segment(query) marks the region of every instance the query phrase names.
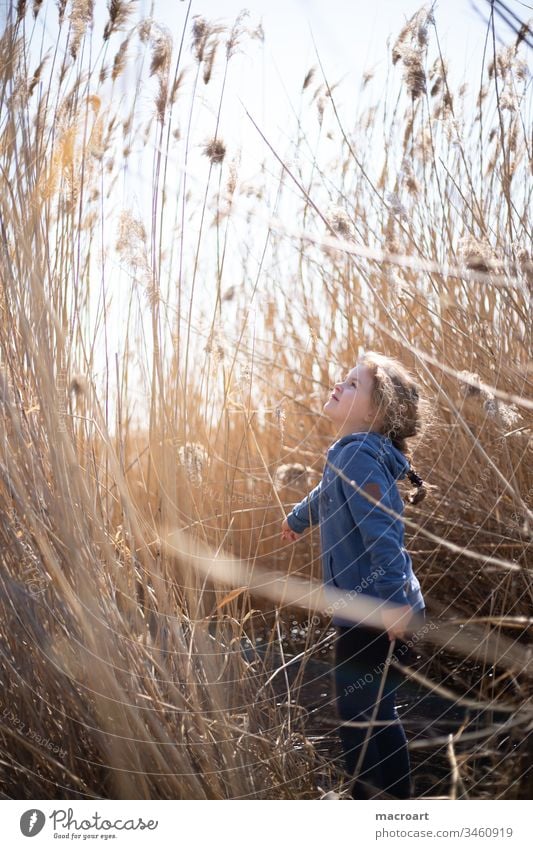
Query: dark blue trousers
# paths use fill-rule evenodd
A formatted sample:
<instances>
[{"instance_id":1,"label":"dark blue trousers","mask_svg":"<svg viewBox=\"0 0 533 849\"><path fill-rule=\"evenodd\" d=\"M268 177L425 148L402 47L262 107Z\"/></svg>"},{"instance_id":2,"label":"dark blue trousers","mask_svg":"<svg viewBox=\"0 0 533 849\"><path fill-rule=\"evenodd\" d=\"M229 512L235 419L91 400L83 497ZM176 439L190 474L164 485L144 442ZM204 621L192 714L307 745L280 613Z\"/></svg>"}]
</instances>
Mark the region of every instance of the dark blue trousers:
<instances>
[{"instance_id":1,"label":"dark blue trousers","mask_svg":"<svg viewBox=\"0 0 533 849\"><path fill-rule=\"evenodd\" d=\"M335 655L335 693L338 718L342 721L370 722L375 705L390 644L387 631L357 625L349 627L336 626ZM376 790L384 790L395 798L411 799L410 763L406 736L398 714L395 701L397 688L404 679L403 673L390 664L387 670L385 683L375 721L388 723L373 727L367 744L366 753L359 769L359 778L353 783L352 796L357 799L377 798ZM347 773L353 775L369 725L358 727L342 725L338 729L344 753L344 762ZM409 646L409 632L404 640L396 639L392 658L407 667L415 657L414 648ZM424 619L426 614L424 609L417 614Z\"/></svg>"}]
</instances>

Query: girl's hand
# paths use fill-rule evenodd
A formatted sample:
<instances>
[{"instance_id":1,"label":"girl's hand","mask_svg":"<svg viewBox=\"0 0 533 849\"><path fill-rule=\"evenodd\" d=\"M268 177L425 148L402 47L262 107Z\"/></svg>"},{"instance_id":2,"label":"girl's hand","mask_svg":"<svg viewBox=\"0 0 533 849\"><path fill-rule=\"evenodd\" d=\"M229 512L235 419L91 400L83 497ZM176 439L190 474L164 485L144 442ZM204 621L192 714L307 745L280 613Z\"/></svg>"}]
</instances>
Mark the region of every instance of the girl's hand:
<instances>
[{"instance_id":1,"label":"girl's hand","mask_svg":"<svg viewBox=\"0 0 533 849\"><path fill-rule=\"evenodd\" d=\"M284 519L282 524L281 539L284 540L289 540L293 542L297 541L301 536L302 534L296 532L292 530L288 524L287 519Z\"/></svg>"},{"instance_id":2,"label":"girl's hand","mask_svg":"<svg viewBox=\"0 0 533 849\"><path fill-rule=\"evenodd\" d=\"M390 640L397 638L404 639L405 635L408 630L408 624L411 619L414 611L410 605L403 605L394 609L390 608L381 610L382 620Z\"/></svg>"}]
</instances>

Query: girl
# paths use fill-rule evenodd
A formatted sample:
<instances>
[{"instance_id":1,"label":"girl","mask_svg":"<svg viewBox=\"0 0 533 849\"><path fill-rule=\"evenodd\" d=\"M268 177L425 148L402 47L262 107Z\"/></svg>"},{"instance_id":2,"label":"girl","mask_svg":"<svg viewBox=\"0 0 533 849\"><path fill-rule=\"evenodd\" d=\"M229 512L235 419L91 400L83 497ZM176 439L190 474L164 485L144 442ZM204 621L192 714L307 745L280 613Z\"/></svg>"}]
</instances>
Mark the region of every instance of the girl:
<instances>
[{"instance_id":1,"label":"girl","mask_svg":"<svg viewBox=\"0 0 533 849\"><path fill-rule=\"evenodd\" d=\"M414 611L424 621L425 601L404 544L404 523L361 494L366 491L372 498L401 517L404 505L395 481L407 476L418 490L407 500L414 505L426 495L426 486L409 464L405 440L420 431L419 395L413 377L397 360L369 351L335 388L322 410L336 426L337 438L328 451L323 476L319 484L292 510L282 524L282 538L294 541L310 526L320 524L320 531L324 582L351 595L357 591L400 606L382 612L383 630L343 620L337 611L341 605L337 600L331 607L335 629L335 696L338 715L342 721L364 723L360 726L341 725L339 730L347 772L351 777L352 798L373 798L383 790L394 798L411 799L410 765L406 737L395 704L395 691L403 677L392 664L382 673L392 640L398 640L392 657L401 662L410 648L404 641ZM375 708L378 724L367 730Z\"/></svg>"}]
</instances>

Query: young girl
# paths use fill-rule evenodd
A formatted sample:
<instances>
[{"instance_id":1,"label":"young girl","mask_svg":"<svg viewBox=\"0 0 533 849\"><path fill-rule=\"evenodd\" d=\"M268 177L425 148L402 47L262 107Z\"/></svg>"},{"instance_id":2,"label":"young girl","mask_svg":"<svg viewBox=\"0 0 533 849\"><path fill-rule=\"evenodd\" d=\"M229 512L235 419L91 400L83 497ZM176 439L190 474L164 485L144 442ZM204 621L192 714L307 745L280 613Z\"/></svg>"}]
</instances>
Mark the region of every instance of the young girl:
<instances>
[{"instance_id":1,"label":"young girl","mask_svg":"<svg viewBox=\"0 0 533 849\"><path fill-rule=\"evenodd\" d=\"M367 734L377 701L391 639L397 640L392 657L404 663L409 647L404 641L414 610L423 622L425 611L424 599L404 542L404 523L361 494L360 489L401 517L404 504L395 481L408 476L417 491L408 501L417 504L427 493L422 481L409 464L405 440L420 431L419 395L414 380L400 361L369 351L335 388L322 410L336 426L337 440L330 446L321 482L294 508L282 524L282 538L294 541L311 525L320 524L320 531L324 582L352 596L357 591L400 606L382 612L383 630L343 620L337 612L331 617L336 629L335 652L335 693L338 716L344 722L364 723L360 726L341 725L339 730L347 773L355 777L351 784L352 798L374 798L382 790L394 798L411 799L410 765L406 737L395 704L395 691L403 677L391 663L387 668L374 726ZM335 612L340 606L338 601L331 606Z\"/></svg>"}]
</instances>

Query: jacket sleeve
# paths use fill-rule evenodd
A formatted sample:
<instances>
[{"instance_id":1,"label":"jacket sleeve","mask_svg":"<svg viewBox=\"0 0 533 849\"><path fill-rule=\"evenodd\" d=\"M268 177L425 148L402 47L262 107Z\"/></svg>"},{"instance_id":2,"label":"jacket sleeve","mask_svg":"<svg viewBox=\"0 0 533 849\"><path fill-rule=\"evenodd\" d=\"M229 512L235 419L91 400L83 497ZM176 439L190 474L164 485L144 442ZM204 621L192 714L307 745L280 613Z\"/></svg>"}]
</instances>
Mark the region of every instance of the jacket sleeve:
<instances>
[{"instance_id":1,"label":"jacket sleeve","mask_svg":"<svg viewBox=\"0 0 533 849\"><path fill-rule=\"evenodd\" d=\"M402 545L401 520L383 510L364 496L347 481L341 478L341 487L353 519L362 537L363 543L370 556L374 578L373 588L377 597L390 602L405 605L409 604L405 589L407 577L405 570L405 560ZM365 451L360 450L350 453L341 468L348 480L365 490L376 500L382 500L390 485L377 460Z\"/></svg>"},{"instance_id":2,"label":"jacket sleeve","mask_svg":"<svg viewBox=\"0 0 533 849\"><path fill-rule=\"evenodd\" d=\"M318 524L319 520L318 505L321 488L322 479L317 486L301 501L297 503L287 517L287 522L290 528L297 533L301 533L310 526Z\"/></svg>"}]
</instances>

